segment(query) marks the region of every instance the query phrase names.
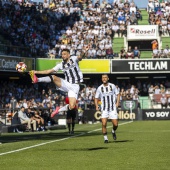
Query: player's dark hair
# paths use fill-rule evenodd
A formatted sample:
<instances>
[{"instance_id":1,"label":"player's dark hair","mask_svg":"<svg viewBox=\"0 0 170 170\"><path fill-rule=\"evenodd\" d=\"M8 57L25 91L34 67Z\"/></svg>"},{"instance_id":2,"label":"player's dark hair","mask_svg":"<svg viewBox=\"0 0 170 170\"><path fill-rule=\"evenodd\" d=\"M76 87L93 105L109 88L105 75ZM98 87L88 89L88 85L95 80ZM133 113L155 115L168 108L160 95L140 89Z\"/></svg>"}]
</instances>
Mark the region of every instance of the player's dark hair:
<instances>
[{"instance_id":1,"label":"player's dark hair","mask_svg":"<svg viewBox=\"0 0 170 170\"><path fill-rule=\"evenodd\" d=\"M107 75L105 76L109 77L108 74L102 74L102 76L103 76Z\"/></svg>"},{"instance_id":2,"label":"player's dark hair","mask_svg":"<svg viewBox=\"0 0 170 170\"><path fill-rule=\"evenodd\" d=\"M62 49L61 53L64 51L70 53L70 50L68 49Z\"/></svg>"}]
</instances>

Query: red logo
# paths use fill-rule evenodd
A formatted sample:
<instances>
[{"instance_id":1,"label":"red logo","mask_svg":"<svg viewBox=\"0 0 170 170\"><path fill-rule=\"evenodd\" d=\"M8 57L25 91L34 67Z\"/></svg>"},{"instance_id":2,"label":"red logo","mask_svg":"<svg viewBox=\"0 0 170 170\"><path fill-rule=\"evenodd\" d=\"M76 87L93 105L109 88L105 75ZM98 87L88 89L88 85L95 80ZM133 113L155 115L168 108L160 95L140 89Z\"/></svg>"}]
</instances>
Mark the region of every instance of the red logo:
<instances>
[{"instance_id":1,"label":"red logo","mask_svg":"<svg viewBox=\"0 0 170 170\"><path fill-rule=\"evenodd\" d=\"M135 28L130 28L130 32L133 33L135 33Z\"/></svg>"}]
</instances>

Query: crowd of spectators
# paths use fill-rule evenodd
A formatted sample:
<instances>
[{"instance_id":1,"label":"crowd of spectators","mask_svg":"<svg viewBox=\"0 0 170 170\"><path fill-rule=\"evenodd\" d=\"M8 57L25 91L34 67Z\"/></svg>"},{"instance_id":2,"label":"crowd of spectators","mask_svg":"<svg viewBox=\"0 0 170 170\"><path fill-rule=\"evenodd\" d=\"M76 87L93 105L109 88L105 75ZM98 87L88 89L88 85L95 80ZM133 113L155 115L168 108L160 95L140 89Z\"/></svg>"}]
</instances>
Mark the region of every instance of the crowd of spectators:
<instances>
[{"instance_id":1,"label":"crowd of spectators","mask_svg":"<svg viewBox=\"0 0 170 170\"><path fill-rule=\"evenodd\" d=\"M158 49L158 44L157 40L154 40L150 43L152 43L152 51L153 49L152 54L152 58L170 58L170 52L169 45L165 45L167 46L163 49L158 50L160 49Z\"/></svg>"},{"instance_id":2,"label":"crowd of spectators","mask_svg":"<svg viewBox=\"0 0 170 170\"><path fill-rule=\"evenodd\" d=\"M148 3L147 10L149 14L149 24L152 25L158 25L159 29L160 36L165 35L166 35L170 36L170 2L167 0L162 0L160 3L159 0L149 0Z\"/></svg>"},{"instance_id":3,"label":"crowd of spectators","mask_svg":"<svg viewBox=\"0 0 170 170\"><path fill-rule=\"evenodd\" d=\"M167 80L165 84L160 83L162 84L157 84L155 85L151 84L148 89L148 93L151 100L153 106L154 105L161 104L162 109L163 108L167 108L169 106L170 108L170 82L168 81Z\"/></svg>"},{"instance_id":4,"label":"crowd of spectators","mask_svg":"<svg viewBox=\"0 0 170 170\"><path fill-rule=\"evenodd\" d=\"M49 114L54 110L56 106L60 106L64 105L66 94L56 89L56 87L52 84L33 84L35 85L30 84L30 85L25 83L21 85L20 83L13 81L1 81L0 86L0 103L1 101L0 108L3 109L7 109L11 110L19 108L23 105L25 109L32 108L47 109L49 112ZM150 87L154 86L150 83L146 82L142 82L138 80L134 85L130 81L112 82L117 85L117 88L119 88L121 96L121 100L127 100L134 99L134 100L139 98L139 96L146 96L151 93ZM86 86L81 86L81 88L78 99L78 107L80 107L84 110L85 109L94 109L94 97L96 89L99 85L102 82L98 82L99 80L95 82L93 83L95 84L90 84L85 87ZM170 82L168 81L167 81L160 84L157 82L154 84L155 88L153 88L152 92L159 93L156 87L160 87L162 92L163 87L165 88L170 88Z\"/></svg>"},{"instance_id":5,"label":"crowd of spectators","mask_svg":"<svg viewBox=\"0 0 170 170\"><path fill-rule=\"evenodd\" d=\"M128 58L132 59L136 58L139 59L141 54L141 53L137 46L136 45L134 49L130 48L132 47L130 45L126 51L124 48L125 47L122 47L119 54L119 58L124 59L130 59Z\"/></svg>"},{"instance_id":6,"label":"crowd of spectators","mask_svg":"<svg viewBox=\"0 0 170 170\"><path fill-rule=\"evenodd\" d=\"M46 0L42 3L36 4L28 1L24 2L9 0L2 0L0 4L0 29L3 36L10 41L12 46L21 46L28 47L30 50L29 57L45 57L46 55L51 58L61 58L61 50L66 47L70 49L72 55L78 55L84 45L90 45L90 49L87 58L113 58L115 54L112 48L112 41L116 33L119 36L126 36L127 32L126 30L128 25L138 24L138 19L142 19L140 11L136 6L134 2L129 0L121 1L123 0L115 0L111 5L104 0L100 4L98 0L94 5L91 0L81 1L62 1L54 0L49 3ZM16 50L10 50L11 55L18 55Z\"/></svg>"}]
</instances>

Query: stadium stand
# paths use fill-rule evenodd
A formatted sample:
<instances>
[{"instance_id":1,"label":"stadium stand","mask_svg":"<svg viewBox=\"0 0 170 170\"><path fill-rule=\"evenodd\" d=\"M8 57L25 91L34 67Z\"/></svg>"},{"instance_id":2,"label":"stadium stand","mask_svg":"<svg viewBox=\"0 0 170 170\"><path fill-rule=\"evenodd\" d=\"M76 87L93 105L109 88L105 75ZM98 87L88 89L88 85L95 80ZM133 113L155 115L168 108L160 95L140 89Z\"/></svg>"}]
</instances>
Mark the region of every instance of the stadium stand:
<instances>
[{"instance_id":1,"label":"stadium stand","mask_svg":"<svg viewBox=\"0 0 170 170\"><path fill-rule=\"evenodd\" d=\"M61 54L61 49L66 47L72 49L72 54L78 54L82 48L82 45L90 44L91 48L88 58L107 58L106 51L109 47L112 47L112 39L117 36L115 33L121 36L126 36L126 27L130 24L137 24L137 21L143 19L140 12L133 2L129 3L129 1L116 1L115 3L111 4L104 2L100 4L96 2L93 8L92 2L66 3L61 3L54 1L51 5L46 2L37 5L33 3L22 3L11 1L2 1L0 8L1 8L1 36L9 40L10 44L5 46L1 45L1 53L12 55L22 56L29 55L29 57L39 57L60 58ZM36 23L40 26L35 27ZM113 50L113 52L113 58L115 55ZM115 26L116 25L116 31L114 30ZM13 12L6 12L11 11Z\"/></svg>"}]
</instances>

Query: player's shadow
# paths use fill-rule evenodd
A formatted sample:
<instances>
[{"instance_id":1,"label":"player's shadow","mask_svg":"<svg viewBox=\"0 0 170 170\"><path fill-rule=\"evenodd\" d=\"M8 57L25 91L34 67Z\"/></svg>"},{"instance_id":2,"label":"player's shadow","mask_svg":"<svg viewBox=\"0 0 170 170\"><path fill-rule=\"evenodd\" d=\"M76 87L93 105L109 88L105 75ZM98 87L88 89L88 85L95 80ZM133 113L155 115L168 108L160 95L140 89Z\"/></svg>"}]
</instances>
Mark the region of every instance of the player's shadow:
<instances>
[{"instance_id":1,"label":"player's shadow","mask_svg":"<svg viewBox=\"0 0 170 170\"><path fill-rule=\"evenodd\" d=\"M68 132L50 132L46 131L48 132L43 133L45 132L40 132L36 133L38 132L31 133L33 132L16 133L11 133L0 136L0 142L3 143L8 143L24 141L33 140L57 140L63 138L71 138L76 137L81 138L82 136L86 137L84 136L98 135L102 135L99 133L89 134L88 135L86 131L76 131L76 133L72 135L68 135Z\"/></svg>"},{"instance_id":2,"label":"player's shadow","mask_svg":"<svg viewBox=\"0 0 170 170\"><path fill-rule=\"evenodd\" d=\"M108 143L122 143L129 142L133 142L133 140L117 140L115 141L111 141Z\"/></svg>"},{"instance_id":3,"label":"player's shadow","mask_svg":"<svg viewBox=\"0 0 170 170\"><path fill-rule=\"evenodd\" d=\"M59 151L95 151L99 150L108 149L108 147L95 147L93 148L81 148L67 149L59 149Z\"/></svg>"}]
</instances>

